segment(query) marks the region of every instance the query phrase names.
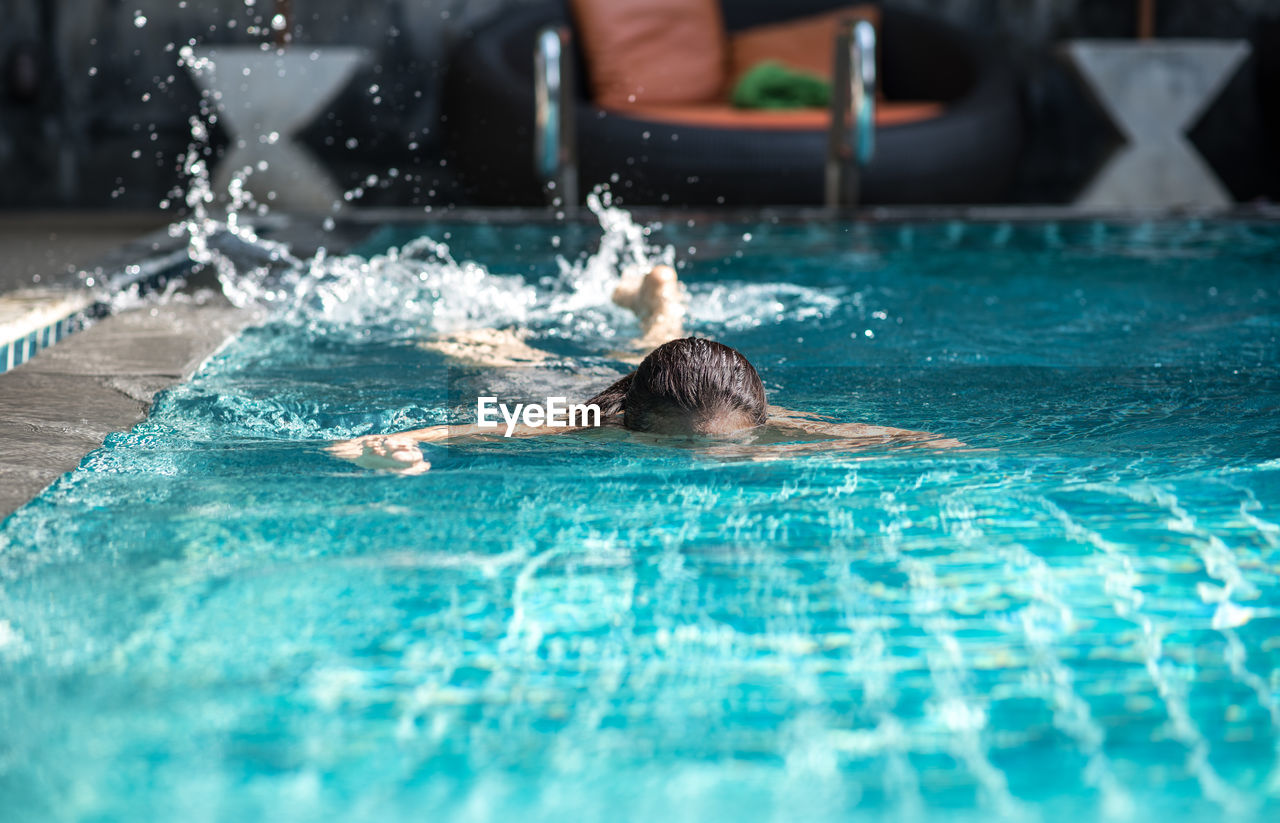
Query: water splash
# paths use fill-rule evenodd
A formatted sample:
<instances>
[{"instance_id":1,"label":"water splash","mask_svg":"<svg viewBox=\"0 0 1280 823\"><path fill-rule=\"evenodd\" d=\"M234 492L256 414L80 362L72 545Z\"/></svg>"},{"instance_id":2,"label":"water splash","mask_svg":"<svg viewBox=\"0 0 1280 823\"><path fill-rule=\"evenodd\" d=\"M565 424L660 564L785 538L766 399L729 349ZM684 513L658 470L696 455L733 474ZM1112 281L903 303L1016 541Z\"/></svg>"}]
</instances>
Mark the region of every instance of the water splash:
<instances>
[{"instance_id":1,"label":"water splash","mask_svg":"<svg viewBox=\"0 0 1280 823\"><path fill-rule=\"evenodd\" d=\"M590 312L614 314L610 297L620 278L661 263L674 264L674 249L649 243L650 227L637 224L625 210L613 205L608 191L597 191L588 198L588 206L601 223L602 235L596 252L573 262L558 256L559 274L550 284L532 285L520 276L493 272L481 262L455 259L447 244L426 236L367 258L356 255L328 255L323 248L308 259L294 255L289 246L260 236L240 215L266 213L242 183L251 169L232 179L225 216L215 215L216 196L207 164L208 127L198 116L190 119L192 141L182 165L189 184L184 196L190 215L170 229L174 236L187 235L189 258L198 265L212 267L227 298L238 307L265 308L272 319L313 328L345 329L366 332L371 328L394 333L447 332L479 326L530 326L578 317L585 311L598 327L617 317L590 317Z\"/></svg>"},{"instance_id":2,"label":"water splash","mask_svg":"<svg viewBox=\"0 0 1280 823\"><path fill-rule=\"evenodd\" d=\"M619 279L643 274L657 264L676 265L675 252L673 246L653 244L650 239L654 227L637 224L627 210L613 204L611 194L605 189L598 189L587 197L588 208L596 217L603 232L598 250L583 260L570 263L562 255L556 258L561 271L556 290L560 293L548 304L551 312L568 312L608 303Z\"/></svg>"},{"instance_id":3,"label":"water splash","mask_svg":"<svg viewBox=\"0 0 1280 823\"><path fill-rule=\"evenodd\" d=\"M262 169L244 168L231 177L226 193L215 191L209 166L209 124L216 122L213 101L206 92L202 114L189 119L191 142L181 165L188 185L180 194L188 209L186 218L170 227L172 237L186 237L188 256L195 265L213 268L224 295L236 306L263 309L271 320L339 334L408 336L450 332L482 326L541 330L553 336L609 340L632 331L636 320L612 303L611 297L620 279L641 275L657 264L678 265L674 246L654 240L662 225L638 223L628 211L614 204L607 186L598 187L586 200L602 231L594 252L569 260L554 241L546 254L555 256L558 274L535 284L522 275L497 272L480 261L455 258L447 243L425 236L374 256L329 255L323 247L310 257L295 255L289 246L257 234L252 219L268 215L268 205L255 200L246 181ZM690 288L692 329L704 333L751 328L786 317L804 320L825 318L843 301L830 293L781 283L698 285ZM179 61L197 71L206 60L188 47L181 48ZM373 176L346 195L353 200L380 179ZM136 305L138 294L122 297L121 307ZM334 227L332 218L325 221L326 232Z\"/></svg>"}]
</instances>

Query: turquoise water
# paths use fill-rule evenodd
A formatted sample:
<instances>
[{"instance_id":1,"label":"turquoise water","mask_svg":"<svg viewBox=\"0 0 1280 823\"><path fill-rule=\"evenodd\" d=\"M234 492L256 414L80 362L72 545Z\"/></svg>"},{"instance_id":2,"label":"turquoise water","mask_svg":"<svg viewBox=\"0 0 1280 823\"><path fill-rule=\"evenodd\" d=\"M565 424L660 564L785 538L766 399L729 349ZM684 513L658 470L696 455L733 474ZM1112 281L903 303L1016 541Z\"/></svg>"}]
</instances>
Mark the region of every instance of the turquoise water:
<instances>
[{"instance_id":1,"label":"turquoise water","mask_svg":"<svg viewBox=\"0 0 1280 823\"><path fill-rule=\"evenodd\" d=\"M538 369L497 372L453 366L421 345L441 295L398 293L409 309L358 329L324 314L293 316L244 333L186 384L163 394L146 423L117 436L0 527L0 820L17 821L762 820L1276 820L1280 800L1280 226L1244 223L808 225L679 222L653 231L683 259L696 331L741 349L757 366L775 403L853 420L928 430L964 440L970 449L803 453L770 462L706 449L564 437L426 449L433 470L411 479L370 472L331 459L322 449L334 438L461 419L481 389L518 399L555 391L585 397L624 367L609 355L634 327L605 305L555 306L555 255L591 245L593 232L530 226L445 226L453 251L527 283L541 309L521 315L534 340L564 358ZM414 232L387 229L370 248L403 243Z\"/></svg>"}]
</instances>

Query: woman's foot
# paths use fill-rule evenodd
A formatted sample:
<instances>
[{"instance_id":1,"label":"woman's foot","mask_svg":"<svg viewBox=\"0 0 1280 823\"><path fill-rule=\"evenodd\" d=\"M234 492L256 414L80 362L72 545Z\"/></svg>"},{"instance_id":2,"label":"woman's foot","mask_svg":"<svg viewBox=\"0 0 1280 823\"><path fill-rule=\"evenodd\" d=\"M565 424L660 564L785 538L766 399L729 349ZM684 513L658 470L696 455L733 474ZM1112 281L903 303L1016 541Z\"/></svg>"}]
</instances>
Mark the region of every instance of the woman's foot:
<instances>
[{"instance_id":1,"label":"woman's foot","mask_svg":"<svg viewBox=\"0 0 1280 823\"><path fill-rule=\"evenodd\" d=\"M636 342L637 347L648 349L685 336L683 323L687 310L687 300L675 270L671 266L657 265L641 278L625 278L614 291L613 300L616 304L633 312L640 321L642 335Z\"/></svg>"}]
</instances>

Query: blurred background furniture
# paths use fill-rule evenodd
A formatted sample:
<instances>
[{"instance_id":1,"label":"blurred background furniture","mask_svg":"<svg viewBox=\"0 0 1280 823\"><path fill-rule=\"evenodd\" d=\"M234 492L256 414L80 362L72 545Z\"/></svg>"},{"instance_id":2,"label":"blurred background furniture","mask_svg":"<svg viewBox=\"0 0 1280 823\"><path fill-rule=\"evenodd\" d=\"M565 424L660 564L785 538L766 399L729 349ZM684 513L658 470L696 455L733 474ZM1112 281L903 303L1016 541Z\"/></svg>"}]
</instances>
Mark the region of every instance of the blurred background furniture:
<instances>
[{"instance_id":1,"label":"blurred background furniture","mask_svg":"<svg viewBox=\"0 0 1280 823\"><path fill-rule=\"evenodd\" d=\"M886 9L880 14L880 87L884 96L877 115L876 153L861 182L862 202L873 204L992 202L1004 196L1013 178L1023 133L1018 98L1012 75L999 58L975 38L943 22L904 10ZM624 202L679 205L740 204L816 204L822 201L828 115L819 109L781 125L767 112L747 112L744 118L725 108L694 112L668 106L634 111L607 110L592 98L580 33L575 31L578 154L582 189L608 182ZM533 162L533 52L538 30L550 25L573 25L564 5L557 2L504 14L457 43L445 78L443 112L447 119L449 161L467 200L494 205L534 205L543 201ZM724 0L723 19L729 33L850 5L832 0L797 0L784 4L762 0Z\"/></svg>"},{"instance_id":2,"label":"blurred background furniture","mask_svg":"<svg viewBox=\"0 0 1280 823\"><path fill-rule=\"evenodd\" d=\"M191 141L189 119L202 111L201 89L176 64L178 47L261 43L278 10L274 0L226 4L139 0L6 0L0 46L0 211L61 208L153 211L176 203L171 194L185 184L180 162ZM473 36L552 0L292 0L301 39L308 47L362 47L371 57L319 117L298 133L296 140L327 169L342 190L363 188L357 206L441 208L482 204L455 185L454 168L463 169L473 185L477 158L459 156L454 124L440 119L450 54L473 68L479 58ZM1011 66L1022 131L1014 178L1001 203L1068 204L1124 140L1061 55L1062 43L1082 39L1133 40L1136 3L1113 0L998 0L877 0L885 17L883 37L892 41L897 10L924 12L965 32L961 37ZM1161 0L1152 27L1161 39L1204 38L1247 41L1251 53L1185 136L1237 202L1280 203L1280 0ZM738 29L784 15L806 15L831 3L724 1L726 24ZM634 157L633 186L647 183L657 145L623 156ZM211 163L234 147L222 120L210 128ZM532 75L530 43L513 52L514 71L525 80ZM507 139L490 136L475 151L516 154ZM904 78L885 65L883 80L891 102ZM517 168L528 189L535 185L523 155ZM466 93L474 84L455 82L469 70L460 65L450 84ZM530 190L517 199L504 191L501 198L543 204ZM943 199L926 191L912 197L924 203ZM882 138L880 162L888 162L889 144ZM568 15L552 6L551 18L563 22ZM482 157L485 167L507 161ZM694 137L682 129L679 143ZM471 185L492 202L492 193ZM953 185L932 175L939 187Z\"/></svg>"}]
</instances>

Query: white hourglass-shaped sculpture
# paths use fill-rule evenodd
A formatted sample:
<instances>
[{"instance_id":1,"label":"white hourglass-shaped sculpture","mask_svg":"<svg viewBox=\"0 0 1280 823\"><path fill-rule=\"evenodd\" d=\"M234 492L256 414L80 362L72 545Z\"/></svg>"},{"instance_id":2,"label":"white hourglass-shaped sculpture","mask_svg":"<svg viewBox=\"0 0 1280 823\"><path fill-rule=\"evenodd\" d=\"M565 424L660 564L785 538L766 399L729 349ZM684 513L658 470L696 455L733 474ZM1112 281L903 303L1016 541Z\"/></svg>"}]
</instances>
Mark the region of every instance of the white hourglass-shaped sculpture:
<instances>
[{"instance_id":1,"label":"white hourglass-shaped sculpture","mask_svg":"<svg viewBox=\"0 0 1280 823\"><path fill-rule=\"evenodd\" d=\"M1093 95L1127 141L1092 179L1075 203L1079 206L1092 209L1195 207L1221 208L1229 205L1232 197L1186 136L1250 53L1246 41L1159 39L1142 41L1084 40L1068 43L1066 53Z\"/></svg>"},{"instance_id":2,"label":"white hourglass-shaped sculpture","mask_svg":"<svg viewBox=\"0 0 1280 823\"><path fill-rule=\"evenodd\" d=\"M183 60L198 86L209 96L231 138L231 148L214 170L213 183L216 191L226 191L235 174L245 174L244 186L260 202L285 210L307 212L329 211L342 203L342 191L318 161L292 137L319 115L367 59L366 50L344 47L269 49L241 46L219 46L188 50Z\"/></svg>"}]
</instances>

